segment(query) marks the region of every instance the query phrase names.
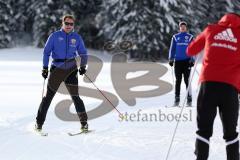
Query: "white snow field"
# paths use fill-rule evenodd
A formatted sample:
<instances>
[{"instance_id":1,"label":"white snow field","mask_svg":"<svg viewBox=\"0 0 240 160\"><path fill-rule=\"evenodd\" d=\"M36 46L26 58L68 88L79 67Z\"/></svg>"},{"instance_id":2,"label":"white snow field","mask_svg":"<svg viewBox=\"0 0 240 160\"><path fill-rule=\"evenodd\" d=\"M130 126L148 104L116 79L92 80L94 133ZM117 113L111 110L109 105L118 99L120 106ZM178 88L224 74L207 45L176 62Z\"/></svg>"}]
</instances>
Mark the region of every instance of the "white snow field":
<instances>
[{"instance_id":1,"label":"white snow field","mask_svg":"<svg viewBox=\"0 0 240 160\"><path fill-rule=\"evenodd\" d=\"M109 160L166 160L167 153L171 142L172 137L177 121L173 117L180 113L181 108L175 107L166 108L173 104L174 94L173 90L170 92L161 96L149 98L137 98L137 102L135 106L129 106L123 101L120 98L113 87L110 76L110 64L111 56L105 53L98 51L89 50L89 53L96 55L104 60L103 68L94 83L102 90L112 93L119 98L119 103L117 107L122 113L132 114L132 119L127 121L120 121L118 114L115 110L99 118L95 119L89 121L89 127L95 131L86 135L80 135L71 137L66 134L70 131L78 131L80 127L79 122L68 122L60 120L55 114L54 109L55 105L60 101L69 97L68 95L64 95L57 93L51 104L43 130L48 133L48 137L44 137L34 134L33 128L38 107L40 103L41 99L43 80L41 76L42 62L42 49L30 47L24 47L22 48L4 49L0 50L0 95L1 99L0 104L0 159L5 160ZM178 127L168 160L195 160L194 151L196 124L196 101L198 85L197 84L198 74L195 74L192 82L193 102L194 107L186 107L183 111L184 116ZM222 137L222 128L219 116L216 117L214 129L214 134L211 140L210 155L209 160L225 160L225 143ZM99 105L102 101L92 98L86 97L82 97L88 111ZM158 114L161 112L161 119L144 121L141 116L138 122L135 116L139 111L141 115ZM170 67L166 64L161 64L168 68L167 73L160 78L172 84L172 75ZM79 75L79 85L91 88L94 88L92 84L83 82L82 77ZM181 105L186 93L184 85L182 83L182 90ZM199 73L201 65L199 64L197 68ZM71 108L74 114L74 107L72 104ZM146 85L143 89L147 89Z\"/></svg>"}]
</instances>

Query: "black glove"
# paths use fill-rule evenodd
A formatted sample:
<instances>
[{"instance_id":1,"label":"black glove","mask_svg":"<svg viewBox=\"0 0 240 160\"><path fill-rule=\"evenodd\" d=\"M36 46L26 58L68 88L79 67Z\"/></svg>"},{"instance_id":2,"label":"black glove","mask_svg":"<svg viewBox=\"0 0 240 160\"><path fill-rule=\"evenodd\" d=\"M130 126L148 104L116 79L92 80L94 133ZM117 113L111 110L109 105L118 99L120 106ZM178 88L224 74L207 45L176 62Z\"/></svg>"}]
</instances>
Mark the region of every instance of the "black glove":
<instances>
[{"instance_id":1,"label":"black glove","mask_svg":"<svg viewBox=\"0 0 240 160\"><path fill-rule=\"evenodd\" d=\"M174 63L174 61L172 60L170 60L169 63L170 66L172 67Z\"/></svg>"},{"instance_id":2,"label":"black glove","mask_svg":"<svg viewBox=\"0 0 240 160\"><path fill-rule=\"evenodd\" d=\"M42 76L45 80L48 76L48 68L43 68L42 72Z\"/></svg>"},{"instance_id":3,"label":"black glove","mask_svg":"<svg viewBox=\"0 0 240 160\"><path fill-rule=\"evenodd\" d=\"M86 73L86 66L81 66L79 70L79 74L82 75Z\"/></svg>"},{"instance_id":4,"label":"black glove","mask_svg":"<svg viewBox=\"0 0 240 160\"><path fill-rule=\"evenodd\" d=\"M193 67L194 66L194 62L192 61L189 62L189 67Z\"/></svg>"}]
</instances>

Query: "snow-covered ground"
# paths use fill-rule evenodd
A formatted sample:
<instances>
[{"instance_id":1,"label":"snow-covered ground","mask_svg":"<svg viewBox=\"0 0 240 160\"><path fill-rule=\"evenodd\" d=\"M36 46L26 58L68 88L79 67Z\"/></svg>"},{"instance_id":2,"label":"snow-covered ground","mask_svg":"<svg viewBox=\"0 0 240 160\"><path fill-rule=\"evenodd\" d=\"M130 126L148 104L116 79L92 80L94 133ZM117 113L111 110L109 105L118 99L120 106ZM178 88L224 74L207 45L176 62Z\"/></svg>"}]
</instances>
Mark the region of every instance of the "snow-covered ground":
<instances>
[{"instance_id":1,"label":"snow-covered ground","mask_svg":"<svg viewBox=\"0 0 240 160\"><path fill-rule=\"evenodd\" d=\"M104 61L103 69L97 78L95 83L99 88L112 93L119 98L119 103L117 107L122 113L132 115L132 121L120 121L117 111L113 111L99 118L89 121L89 127L96 131L85 135L81 135L73 137L68 136L66 132L79 130L80 126L78 122L68 122L60 120L55 114L54 108L58 102L69 97L69 96L57 93L50 107L44 127L44 130L50 134L46 137L40 137L32 132L38 107L41 100L43 80L41 76L42 60L42 49L38 49L30 47L21 48L5 49L0 50L0 121L0 159L9 160L76 160L82 159L87 160L130 160L165 160L177 120L172 117L180 114L181 108L166 108L172 105L174 96L173 90L165 95L149 98L138 98L135 106L128 106L117 94L112 84L110 76L110 66L111 56L103 53L90 50L90 53L101 57ZM196 125L196 107L188 108L183 109L183 118L179 124L168 160L193 160L195 157L193 153L194 149ZM214 134L211 140L210 155L209 160L222 160L226 159L225 152L225 143L222 137L222 127L218 115L215 121ZM87 97L82 97L88 111L99 105L102 101ZM140 111L141 116L162 113L158 120L146 121L142 120L142 116L138 122L133 116L138 114ZM192 85L193 99L193 104L195 107L198 87L197 83L198 75L195 74ZM168 72L160 79L172 83L172 75L170 67L166 64L161 64L168 68ZM84 82L80 76L78 85L93 88L91 84ZM184 85L182 85L182 95L181 100L183 100L186 93ZM198 65L197 70L199 71L201 66ZM75 106L71 106L73 110Z\"/></svg>"}]
</instances>

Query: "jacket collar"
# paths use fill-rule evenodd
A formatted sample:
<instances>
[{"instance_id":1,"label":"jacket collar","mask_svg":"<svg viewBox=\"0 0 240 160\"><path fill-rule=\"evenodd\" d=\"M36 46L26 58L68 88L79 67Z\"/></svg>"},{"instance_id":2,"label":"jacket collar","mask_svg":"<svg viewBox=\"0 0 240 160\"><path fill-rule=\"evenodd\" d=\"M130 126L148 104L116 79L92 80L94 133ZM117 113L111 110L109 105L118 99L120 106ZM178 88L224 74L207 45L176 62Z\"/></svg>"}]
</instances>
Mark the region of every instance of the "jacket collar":
<instances>
[{"instance_id":1,"label":"jacket collar","mask_svg":"<svg viewBox=\"0 0 240 160\"><path fill-rule=\"evenodd\" d=\"M60 30L63 34L67 34L64 30L63 29L62 27ZM68 33L68 35L72 35L70 34L74 33L74 29L69 33Z\"/></svg>"}]
</instances>

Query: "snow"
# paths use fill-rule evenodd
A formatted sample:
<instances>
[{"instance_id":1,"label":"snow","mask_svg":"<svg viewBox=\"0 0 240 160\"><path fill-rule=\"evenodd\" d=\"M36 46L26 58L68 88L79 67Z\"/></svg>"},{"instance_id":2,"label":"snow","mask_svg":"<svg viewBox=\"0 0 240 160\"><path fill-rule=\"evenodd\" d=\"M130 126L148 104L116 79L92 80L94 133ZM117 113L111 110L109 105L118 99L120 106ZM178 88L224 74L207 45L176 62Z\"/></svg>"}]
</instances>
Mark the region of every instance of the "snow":
<instances>
[{"instance_id":1,"label":"snow","mask_svg":"<svg viewBox=\"0 0 240 160\"><path fill-rule=\"evenodd\" d=\"M174 129L177 123L177 117L182 108L166 108L172 105L174 95L173 91L161 96L149 98L138 98L136 106L129 106L120 99L117 108L129 119L125 120L119 119L117 111L113 111L99 118L89 121L89 127L96 131L89 134L72 137L68 136L66 132L79 130L80 126L78 122L66 122L57 118L54 112L54 106L61 100L68 98L68 96L57 93L51 104L43 130L50 134L46 137L41 137L34 134L32 130L34 125L35 118L41 98L43 80L41 76L42 61L42 49L27 47L22 48L4 49L0 50L0 95L1 99L0 112L0 147L1 159L8 160L51 160L55 159L60 160L76 160L80 159L93 160L120 160L124 159L141 160L165 160L170 144ZM179 160L177 159L191 160L195 158L193 153L194 149L196 125L196 107L184 108L183 113L184 117L180 120L178 128L168 160ZM117 95L112 85L110 74L110 66L111 56L105 53L103 54L99 51L90 50L89 53L99 57L104 60L104 66L95 83L99 88ZM214 134L211 140L210 155L209 160L222 160L226 159L225 152L225 143L222 137L222 126L218 116L215 121ZM90 97L82 97L86 105L87 110L94 108L102 102ZM196 100L198 87L197 82L198 77L196 73L193 79L192 87L193 97L193 104L196 105ZM167 82L172 83L172 76L170 68L167 64L162 64L168 68L168 72L160 78ZM144 71L140 71L135 73L129 73L128 78L138 77L146 73ZM80 76L79 85L93 88L91 84L85 83ZM186 93L182 84L182 94L181 101ZM141 90L153 89L153 85L149 88L145 87ZM162 115L157 118L149 116L152 115ZM199 64L196 70L200 70L201 65ZM138 91L142 88L134 88ZM140 117L136 117L139 112Z\"/></svg>"}]
</instances>

